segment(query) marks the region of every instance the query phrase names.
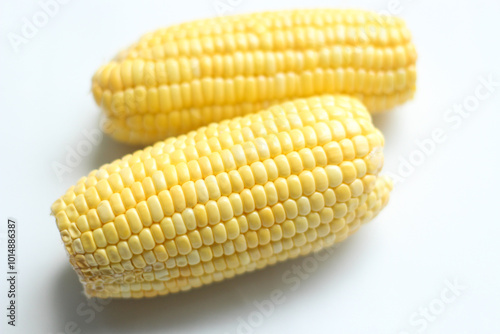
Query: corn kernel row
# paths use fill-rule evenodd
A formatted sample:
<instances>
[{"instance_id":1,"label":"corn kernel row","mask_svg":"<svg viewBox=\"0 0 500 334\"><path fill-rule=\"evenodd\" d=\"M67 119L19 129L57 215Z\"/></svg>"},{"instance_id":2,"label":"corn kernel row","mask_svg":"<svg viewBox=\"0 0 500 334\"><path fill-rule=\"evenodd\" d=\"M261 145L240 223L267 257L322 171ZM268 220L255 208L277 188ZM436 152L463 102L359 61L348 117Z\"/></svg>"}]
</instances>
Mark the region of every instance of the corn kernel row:
<instances>
[{"instance_id":1,"label":"corn kernel row","mask_svg":"<svg viewBox=\"0 0 500 334\"><path fill-rule=\"evenodd\" d=\"M229 278L287 260L319 251L343 240L356 231L364 223L375 217L387 202L391 185L390 180L381 178L377 182L377 187L370 195L372 205L360 219L354 215L349 216L350 223L346 223L346 219L335 219L329 224L321 224L315 229L309 229L303 233L298 233L293 237L271 242L259 247L239 252L226 252L229 254L214 259L207 256L207 262L190 262L190 259L161 262L148 261L145 256L143 272L137 273L137 269L131 261L126 261L121 264L113 263L109 266L101 266L94 272L90 269L76 269L81 276L89 278L84 281L86 295L104 298L134 298L151 297L184 291ZM91 280L97 272L99 279Z\"/></svg>"}]
</instances>

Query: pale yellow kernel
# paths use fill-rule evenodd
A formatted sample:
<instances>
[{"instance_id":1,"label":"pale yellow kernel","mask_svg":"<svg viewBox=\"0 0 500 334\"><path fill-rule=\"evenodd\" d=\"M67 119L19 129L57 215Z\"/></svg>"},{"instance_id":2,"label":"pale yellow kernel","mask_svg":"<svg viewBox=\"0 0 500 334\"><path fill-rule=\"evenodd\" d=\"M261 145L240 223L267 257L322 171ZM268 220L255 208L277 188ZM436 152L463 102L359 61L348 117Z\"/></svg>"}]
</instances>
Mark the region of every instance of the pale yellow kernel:
<instances>
[{"instance_id":1,"label":"pale yellow kernel","mask_svg":"<svg viewBox=\"0 0 500 334\"><path fill-rule=\"evenodd\" d=\"M165 238L169 239L173 239L176 235L176 231L172 220L170 217L166 217L161 221L160 226Z\"/></svg>"},{"instance_id":2,"label":"pale yellow kernel","mask_svg":"<svg viewBox=\"0 0 500 334\"><path fill-rule=\"evenodd\" d=\"M112 221L115 217L109 201L105 200L101 202L100 202L98 206L97 207L97 213L101 221L101 222L106 223Z\"/></svg>"},{"instance_id":3,"label":"pale yellow kernel","mask_svg":"<svg viewBox=\"0 0 500 334\"><path fill-rule=\"evenodd\" d=\"M203 244L203 242L199 231L197 230L196 230L188 233L188 237L193 248L196 249L200 248Z\"/></svg>"},{"instance_id":4,"label":"pale yellow kernel","mask_svg":"<svg viewBox=\"0 0 500 334\"><path fill-rule=\"evenodd\" d=\"M75 207L80 215L85 214L89 209L89 208L85 199L85 198L84 194L81 194L75 197L74 203ZM53 212L55 212L54 209Z\"/></svg>"},{"instance_id":5,"label":"pale yellow kernel","mask_svg":"<svg viewBox=\"0 0 500 334\"><path fill-rule=\"evenodd\" d=\"M124 186L129 186L134 183L134 176L133 176L131 168L127 166L127 167L122 168L119 173L124 184Z\"/></svg>"},{"instance_id":6,"label":"pale yellow kernel","mask_svg":"<svg viewBox=\"0 0 500 334\"><path fill-rule=\"evenodd\" d=\"M225 223L224 224L225 229L227 234L227 238L230 240L234 240L235 239L239 236L240 232L239 224L238 224L237 220L233 218Z\"/></svg>"},{"instance_id":7,"label":"pale yellow kernel","mask_svg":"<svg viewBox=\"0 0 500 334\"><path fill-rule=\"evenodd\" d=\"M208 227L203 227L200 231L201 239L203 240L203 244L207 245L208 246L212 245L214 242L214 236L211 228L207 226Z\"/></svg>"},{"instance_id":8,"label":"pale yellow kernel","mask_svg":"<svg viewBox=\"0 0 500 334\"><path fill-rule=\"evenodd\" d=\"M86 202L90 209L95 208L96 208L99 203L100 203L101 199L100 199L96 189L94 187L87 189L84 194Z\"/></svg>"},{"instance_id":9,"label":"pale yellow kernel","mask_svg":"<svg viewBox=\"0 0 500 334\"><path fill-rule=\"evenodd\" d=\"M304 148L298 152L304 169L311 170L315 168L316 167L316 163L312 152L313 151L308 148Z\"/></svg>"},{"instance_id":10,"label":"pale yellow kernel","mask_svg":"<svg viewBox=\"0 0 500 334\"><path fill-rule=\"evenodd\" d=\"M344 159L343 152L338 142L331 142L323 146L323 148L327 158L328 164L333 165L341 163Z\"/></svg>"},{"instance_id":11,"label":"pale yellow kernel","mask_svg":"<svg viewBox=\"0 0 500 334\"><path fill-rule=\"evenodd\" d=\"M157 170L152 175L152 179L154 187L156 190L156 192L159 192L167 189L167 186L166 181L164 175L161 171Z\"/></svg>"},{"instance_id":12,"label":"pale yellow kernel","mask_svg":"<svg viewBox=\"0 0 500 334\"><path fill-rule=\"evenodd\" d=\"M159 222L163 219L164 215L160 202L157 196L152 196L147 199L147 205L152 218L153 222Z\"/></svg>"},{"instance_id":13,"label":"pale yellow kernel","mask_svg":"<svg viewBox=\"0 0 500 334\"><path fill-rule=\"evenodd\" d=\"M139 233L142 229L144 225L142 224L141 219L140 219L136 209L129 209L126 213L126 218L132 233Z\"/></svg>"},{"instance_id":14,"label":"pale yellow kernel","mask_svg":"<svg viewBox=\"0 0 500 334\"><path fill-rule=\"evenodd\" d=\"M273 182L269 182L264 185L264 189L266 196L268 205L273 205L277 203L278 201L278 194L274 183Z\"/></svg>"},{"instance_id":15,"label":"pale yellow kernel","mask_svg":"<svg viewBox=\"0 0 500 334\"><path fill-rule=\"evenodd\" d=\"M344 217L347 213L347 205L344 203L336 203L333 207L334 213L334 217L336 218L340 218Z\"/></svg>"},{"instance_id":16,"label":"pale yellow kernel","mask_svg":"<svg viewBox=\"0 0 500 334\"><path fill-rule=\"evenodd\" d=\"M172 217L173 226L174 226L176 234L178 235L182 235L187 233L187 228L181 214L177 213L175 213Z\"/></svg>"},{"instance_id":17,"label":"pale yellow kernel","mask_svg":"<svg viewBox=\"0 0 500 334\"><path fill-rule=\"evenodd\" d=\"M359 136L356 136L351 139L354 146L355 150L356 157L363 157L367 154L369 153L370 147L370 146L366 137L361 135L357 135Z\"/></svg>"},{"instance_id":18,"label":"pale yellow kernel","mask_svg":"<svg viewBox=\"0 0 500 334\"><path fill-rule=\"evenodd\" d=\"M215 242L218 243L224 243L227 239L227 233L225 227L223 223L219 223L212 228Z\"/></svg>"},{"instance_id":19,"label":"pale yellow kernel","mask_svg":"<svg viewBox=\"0 0 500 334\"><path fill-rule=\"evenodd\" d=\"M160 224L154 224L150 227L151 233L156 243L162 243L165 241L165 237L164 235L161 227Z\"/></svg>"},{"instance_id":20,"label":"pale yellow kernel","mask_svg":"<svg viewBox=\"0 0 500 334\"><path fill-rule=\"evenodd\" d=\"M286 213L282 203L278 203L272 207L272 212L274 219L275 222L278 223L278 224L283 222L286 218Z\"/></svg>"},{"instance_id":21,"label":"pale yellow kernel","mask_svg":"<svg viewBox=\"0 0 500 334\"><path fill-rule=\"evenodd\" d=\"M118 263L122 260L118 250L117 246L113 245L106 247L106 252L107 256L112 263Z\"/></svg>"},{"instance_id":22,"label":"pale yellow kernel","mask_svg":"<svg viewBox=\"0 0 500 334\"><path fill-rule=\"evenodd\" d=\"M221 155L219 152L212 152L209 156L209 158L212 168L214 174L216 175L224 171L225 170ZM214 137L213 137L214 139L216 138Z\"/></svg>"},{"instance_id":23,"label":"pale yellow kernel","mask_svg":"<svg viewBox=\"0 0 500 334\"><path fill-rule=\"evenodd\" d=\"M275 221L273 213L271 208L270 207L266 207L258 211L258 214L263 226L265 227L269 227L273 225Z\"/></svg>"},{"instance_id":24,"label":"pale yellow kernel","mask_svg":"<svg viewBox=\"0 0 500 334\"><path fill-rule=\"evenodd\" d=\"M319 193L320 192L316 192L308 199L310 200L311 210L314 211L318 211L324 208L325 206L325 200L323 194Z\"/></svg>"},{"instance_id":25,"label":"pale yellow kernel","mask_svg":"<svg viewBox=\"0 0 500 334\"><path fill-rule=\"evenodd\" d=\"M341 147L344 160L352 160L356 157L355 154L354 146L352 141L348 139L344 139L339 142L340 147Z\"/></svg>"},{"instance_id":26,"label":"pale yellow kernel","mask_svg":"<svg viewBox=\"0 0 500 334\"><path fill-rule=\"evenodd\" d=\"M133 195L136 202L138 202L142 201L146 199L146 197L142 183L137 181L138 182L134 182L131 186L131 190Z\"/></svg>"},{"instance_id":27,"label":"pale yellow kernel","mask_svg":"<svg viewBox=\"0 0 500 334\"><path fill-rule=\"evenodd\" d=\"M131 166L131 170L134 177L135 181L140 181L146 177L146 173L144 168L144 164L141 162L139 162Z\"/></svg>"},{"instance_id":28,"label":"pale yellow kernel","mask_svg":"<svg viewBox=\"0 0 500 334\"><path fill-rule=\"evenodd\" d=\"M121 239L125 240L129 238L131 234L131 232L126 216L122 214L115 218L114 224L117 232L120 238Z\"/></svg>"},{"instance_id":29,"label":"pale yellow kernel","mask_svg":"<svg viewBox=\"0 0 500 334\"><path fill-rule=\"evenodd\" d=\"M143 248L146 250L152 250L155 246L156 244L154 240L150 229L148 228L144 228L139 234L139 238Z\"/></svg>"},{"instance_id":30,"label":"pale yellow kernel","mask_svg":"<svg viewBox=\"0 0 500 334\"><path fill-rule=\"evenodd\" d=\"M141 221L144 226L150 226L153 222L151 215L151 213L149 209L146 201L143 201L138 203L136 207L137 213Z\"/></svg>"},{"instance_id":31,"label":"pale yellow kernel","mask_svg":"<svg viewBox=\"0 0 500 334\"><path fill-rule=\"evenodd\" d=\"M182 187L178 185L174 186L170 189L171 199L172 197L172 199L175 212L182 212L186 207L186 202L184 194L182 190Z\"/></svg>"},{"instance_id":32,"label":"pale yellow kernel","mask_svg":"<svg viewBox=\"0 0 500 334\"><path fill-rule=\"evenodd\" d=\"M221 218L217 202L210 200L205 206L209 224L214 225L220 222Z\"/></svg>"},{"instance_id":33,"label":"pale yellow kernel","mask_svg":"<svg viewBox=\"0 0 500 334\"><path fill-rule=\"evenodd\" d=\"M302 189L303 194L307 196L311 195L316 189L316 188L313 175L310 171L302 171L304 172L300 173L299 178Z\"/></svg>"},{"instance_id":34,"label":"pale yellow kernel","mask_svg":"<svg viewBox=\"0 0 500 334\"><path fill-rule=\"evenodd\" d=\"M339 186L342 182L343 177L342 172L339 166L328 166L324 169L327 175L330 189Z\"/></svg>"},{"instance_id":35,"label":"pale yellow kernel","mask_svg":"<svg viewBox=\"0 0 500 334\"><path fill-rule=\"evenodd\" d=\"M342 184L336 188L335 188L334 192L335 191L336 198L338 202L344 202L351 198L351 192L349 186L345 184Z\"/></svg>"},{"instance_id":36,"label":"pale yellow kernel","mask_svg":"<svg viewBox=\"0 0 500 334\"><path fill-rule=\"evenodd\" d=\"M118 233L115 227L115 223L106 223L108 224L104 224L102 229L105 237L108 243L110 244L114 244L118 243L119 239Z\"/></svg>"},{"instance_id":37,"label":"pale yellow kernel","mask_svg":"<svg viewBox=\"0 0 500 334\"><path fill-rule=\"evenodd\" d=\"M357 197L361 195L362 194L364 190L363 186L363 182L359 179L354 180L349 186L351 192L351 196L353 197Z\"/></svg>"},{"instance_id":38,"label":"pale yellow kernel","mask_svg":"<svg viewBox=\"0 0 500 334\"><path fill-rule=\"evenodd\" d=\"M223 172L223 173L218 174L216 177L217 183L220 190L222 196L229 196L232 192L232 188L228 173Z\"/></svg>"},{"instance_id":39,"label":"pale yellow kernel","mask_svg":"<svg viewBox=\"0 0 500 334\"><path fill-rule=\"evenodd\" d=\"M146 267L146 263L143 256L139 255L134 255L132 258L132 262L136 268L141 269L145 267Z\"/></svg>"},{"instance_id":40,"label":"pale yellow kernel","mask_svg":"<svg viewBox=\"0 0 500 334\"><path fill-rule=\"evenodd\" d=\"M189 173L191 176L192 180L197 180L202 178L202 173L199 165L197 161L196 160L192 160L187 163Z\"/></svg>"},{"instance_id":41,"label":"pale yellow kernel","mask_svg":"<svg viewBox=\"0 0 500 334\"><path fill-rule=\"evenodd\" d=\"M297 205L298 213L299 215L304 216L310 213L311 209L311 206L308 198L304 196L302 196L296 201Z\"/></svg>"},{"instance_id":42,"label":"pale yellow kernel","mask_svg":"<svg viewBox=\"0 0 500 334\"><path fill-rule=\"evenodd\" d=\"M163 262L167 260L168 260L168 255L164 245L157 245L154 249L154 251L155 255L158 260L159 261Z\"/></svg>"},{"instance_id":43,"label":"pale yellow kernel","mask_svg":"<svg viewBox=\"0 0 500 334\"><path fill-rule=\"evenodd\" d=\"M141 254L143 251L143 247L140 241L140 239L138 235L133 235L129 238L128 243L128 244L132 253L135 254Z\"/></svg>"},{"instance_id":44,"label":"pale yellow kernel","mask_svg":"<svg viewBox=\"0 0 500 334\"><path fill-rule=\"evenodd\" d=\"M244 232L248 231L248 221L246 217L245 216L241 216L237 218L238 224L240 228L240 232L242 233L246 233Z\"/></svg>"},{"instance_id":45,"label":"pale yellow kernel","mask_svg":"<svg viewBox=\"0 0 500 334\"><path fill-rule=\"evenodd\" d=\"M304 135L301 131L297 129L294 129L289 132L289 133L293 148L294 151L298 151L306 146Z\"/></svg>"},{"instance_id":46,"label":"pale yellow kernel","mask_svg":"<svg viewBox=\"0 0 500 334\"><path fill-rule=\"evenodd\" d=\"M277 179L279 176L278 169L274 160L272 159L267 159L263 162L267 175L269 181L273 181Z\"/></svg>"},{"instance_id":47,"label":"pale yellow kernel","mask_svg":"<svg viewBox=\"0 0 500 334\"><path fill-rule=\"evenodd\" d=\"M233 194L229 195L229 199L230 205L233 211L234 216L238 216L242 214L243 214L243 204L240 195L236 193L231 193Z\"/></svg>"},{"instance_id":48,"label":"pale yellow kernel","mask_svg":"<svg viewBox=\"0 0 500 334\"><path fill-rule=\"evenodd\" d=\"M90 230L89 223L88 225L87 217L85 216L81 216L77 219L76 224L80 232L82 232L82 233Z\"/></svg>"},{"instance_id":49,"label":"pale yellow kernel","mask_svg":"<svg viewBox=\"0 0 500 334\"><path fill-rule=\"evenodd\" d=\"M126 210L123 204L121 197L119 193L115 193L110 197L109 202L109 203L114 214L117 215L124 213L125 213Z\"/></svg>"},{"instance_id":50,"label":"pale yellow kernel","mask_svg":"<svg viewBox=\"0 0 500 334\"><path fill-rule=\"evenodd\" d=\"M143 179L141 183L144 191L145 197L148 198L156 194L156 191L151 177L147 177Z\"/></svg>"},{"instance_id":51,"label":"pale yellow kernel","mask_svg":"<svg viewBox=\"0 0 500 334\"><path fill-rule=\"evenodd\" d=\"M285 238L289 238L293 237L296 233L295 225L293 221L289 220L286 220L282 225L283 237Z\"/></svg>"},{"instance_id":52,"label":"pale yellow kernel","mask_svg":"<svg viewBox=\"0 0 500 334\"><path fill-rule=\"evenodd\" d=\"M72 239L78 238L81 234L81 233L76 224L75 223L71 223L69 227L68 226L68 230L70 234Z\"/></svg>"},{"instance_id":53,"label":"pale yellow kernel","mask_svg":"<svg viewBox=\"0 0 500 334\"><path fill-rule=\"evenodd\" d=\"M291 198L295 199L301 196L302 194L302 186L299 177L296 175L292 175L286 179L289 193Z\"/></svg>"},{"instance_id":54,"label":"pale yellow kernel","mask_svg":"<svg viewBox=\"0 0 500 334\"><path fill-rule=\"evenodd\" d=\"M254 198L251 191L248 189L244 189L240 194L240 195L243 205L244 212L249 213L255 210L255 205Z\"/></svg>"},{"instance_id":55,"label":"pale yellow kernel","mask_svg":"<svg viewBox=\"0 0 500 334\"><path fill-rule=\"evenodd\" d=\"M250 231L246 233L245 232L245 236L248 248L254 248L258 246L258 235L256 231Z\"/></svg>"},{"instance_id":56,"label":"pale yellow kernel","mask_svg":"<svg viewBox=\"0 0 500 334\"><path fill-rule=\"evenodd\" d=\"M102 266L107 265L109 264L109 260L105 249L99 249L94 253L94 257L97 263L98 264Z\"/></svg>"},{"instance_id":57,"label":"pale yellow kernel","mask_svg":"<svg viewBox=\"0 0 500 334\"><path fill-rule=\"evenodd\" d=\"M279 201L283 201L287 199L289 196L288 184L287 180L283 178L278 178L274 183L278 198Z\"/></svg>"},{"instance_id":58,"label":"pale yellow kernel","mask_svg":"<svg viewBox=\"0 0 500 334\"><path fill-rule=\"evenodd\" d=\"M303 171L304 167L302 160L299 153L295 152L292 152L286 155L292 174L298 174Z\"/></svg>"},{"instance_id":59,"label":"pale yellow kernel","mask_svg":"<svg viewBox=\"0 0 500 334\"><path fill-rule=\"evenodd\" d=\"M182 213L182 218L187 229L188 230L194 230L196 227L197 226L196 217L193 209L189 208L186 208Z\"/></svg>"},{"instance_id":60,"label":"pale yellow kernel","mask_svg":"<svg viewBox=\"0 0 500 334\"><path fill-rule=\"evenodd\" d=\"M205 208L205 206L199 204L195 206L193 210L195 217L196 222L198 227L203 227L207 225L208 223L208 217Z\"/></svg>"},{"instance_id":61,"label":"pale yellow kernel","mask_svg":"<svg viewBox=\"0 0 500 334\"><path fill-rule=\"evenodd\" d=\"M261 228L262 224L260 217L257 212L254 211L247 215L247 220L249 229L253 230L257 230Z\"/></svg>"},{"instance_id":62,"label":"pale yellow kernel","mask_svg":"<svg viewBox=\"0 0 500 334\"><path fill-rule=\"evenodd\" d=\"M180 185L184 184L186 182L191 180L191 175L190 177L189 170L187 165L184 161L179 163L175 166L177 177L178 177L178 181ZM175 151L178 152L183 152L181 151Z\"/></svg>"},{"instance_id":63,"label":"pale yellow kernel","mask_svg":"<svg viewBox=\"0 0 500 334\"><path fill-rule=\"evenodd\" d=\"M204 180L197 180L194 185L195 185L196 193L197 198L199 202L204 204L205 203L210 199L206 183Z\"/></svg>"},{"instance_id":64,"label":"pale yellow kernel","mask_svg":"<svg viewBox=\"0 0 500 334\"><path fill-rule=\"evenodd\" d=\"M101 200L107 200L113 193L113 191L110 186L107 180L106 179L102 179L104 180L100 180L95 186L95 190L96 189L99 196Z\"/></svg>"},{"instance_id":65,"label":"pale yellow kernel","mask_svg":"<svg viewBox=\"0 0 500 334\"><path fill-rule=\"evenodd\" d=\"M296 216L297 218L298 212L297 203L293 200L292 199L288 199L283 203L283 207L285 211L286 217L289 219L294 219Z\"/></svg>"},{"instance_id":66,"label":"pale yellow kernel","mask_svg":"<svg viewBox=\"0 0 500 334\"><path fill-rule=\"evenodd\" d=\"M251 191L255 204L255 208L258 209L265 207L267 204L267 200L266 193L264 187L260 185L255 185L257 186L252 187Z\"/></svg>"},{"instance_id":67,"label":"pale yellow kernel","mask_svg":"<svg viewBox=\"0 0 500 334\"><path fill-rule=\"evenodd\" d=\"M318 167L316 167L312 172L314 180L314 182L316 190L320 191L320 192L324 191L328 188L329 184L328 176L324 168Z\"/></svg>"},{"instance_id":68,"label":"pale yellow kernel","mask_svg":"<svg viewBox=\"0 0 500 334\"><path fill-rule=\"evenodd\" d=\"M82 245L85 251L89 253L91 253L95 251L97 247L96 246L95 241L94 243L93 233L89 231L82 233L81 239Z\"/></svg>"},{"instance_id":69,"label":"pale yellow kernel","mask_svg":"<svg viewBox=\"0 0 500 334\"><path fill-rule=\"evenodd\" d=\"M124 188L121 192L120 194L122 202L126 210L127 210L136 206L137 203L136 202L132 192L130 188Z\"/></svg>"},{"instance_id":70,"label":"pale yellow kernel","mask_svg":"<svg viewBox=\"0 0 500 334\"><path fill-rule=\"evenodd\" d=\"M211 175L205 179L205 183L206 187L209 197L210 200L216 200L220 198L221 194L217 180L215 176Z\"/></svg>"},{"instance_id":71,"label":"pale yellow kernel","mask_svg":"<svg viewBox=\"0 0 500 334\"><path fill-rule=\"evenodd\" d=\"M270 229L271 239L272 241L276 241L281 240L283 236L282 229L280 225L273 225Z\"/></svg>"},{"instance_id":72,"label":"pale yellow kernel","mask_svg":"<svg viewBox=\"0 0 500 334\"><path fill-rule=\"evenodd\" d=\"M239 167L238 171L240 175L243 182L245 188L250 188L254 186L255 185L255 181L253 173L250 167L248 166L244 166L240 168Z\"/></svg>"},{"instance_id":73,"label":"pale yellow kernel","mask_svg":"<svg viewBox=\"0 0 500 334\"><path fill-rule=\"evenodd\" d=\"M267 245L271 240L271 235L270 230L266 228L261 228L257 233L258 235L259 245Z\"/></svg>"},{"instance_id":74,"label":"pale yellow kernel","mask_svg":"<svg viewBox=\"0 0 500 334\"><path fill-rule=\"evenodd\" d=\"M251 170L255 180L255 183L261 185L265 184L268 180L267 172L263 163L259 161L260 162L255 162L251 164Z\"/></svg>"},{"instance_id":75,"label":"pale yellow kernel","mask_svg":"<svg viewBox=\"0 0 500 334\"><path fill-rule=\"evenodd\" d=\"M291 173L290 165L286 156L284 155L280 155L276 157L275 156L274 161L275 161L279 176L282 177L288 177Z\"/></svg>"},{"instance_id":76,"label":"pale yellow kernel","mask_svg":"<svg viewBox=\"0 0 500 334\"><path fill-rule=\"evenodd\" d=\"M345 219L341 218L339 219L335 219L330 223L330 227L332 232L336 233L343 229L345 226Z\"/></svg>"},{"instance_id":77,"label":"pale yellow kernel","mask_svg":"<svg viewBox=\"0 0 500 334\"><path fill-rule=\"evenodd\" d=\"M220 197L217 201L217 205L220 213L220 215L222 221L226 221L234 217L234 214L231 203L228 197L222 196L224 197Z\"/></svg>"},{"instance_id":78,"label":"pale yellow kernel","mask_svg":"<svg viewBox=\"0 0 500 334\"><path fill-rule=\"evenodd\" d=\"M153 251L151 250L147 250L149 251L145 251L142 255L146 263L149 265L153 264L157 262L157 260ZM142 275L148 280L153 280L154 278L153 276L149 276L150 277L150 279L146 278L149 277L143 275L148 275L152 273L147 272Z\"/></svg>"},{"instance_id":79,"label":"pale yellow kernel","mask_svg":"<svg viewBox=\"0 0 500 334\"><path fill-rule=\"evenodd\" d=\"M356 169L352 162L348 161L343 161L339 166L341 170L343 179L343 182L348 184L352 182L356 179L357 175Z\"/></svg>"}]
</instances>

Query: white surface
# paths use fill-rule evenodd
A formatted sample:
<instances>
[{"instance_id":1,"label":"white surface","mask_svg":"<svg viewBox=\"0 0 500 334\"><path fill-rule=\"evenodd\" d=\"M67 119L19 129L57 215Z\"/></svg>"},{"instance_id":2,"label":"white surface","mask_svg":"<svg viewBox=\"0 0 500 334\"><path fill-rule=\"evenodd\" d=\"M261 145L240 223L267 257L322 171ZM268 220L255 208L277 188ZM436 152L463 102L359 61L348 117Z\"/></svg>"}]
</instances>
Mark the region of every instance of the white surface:
<instances>
[{"instance_id":1,"label":"white surface","mask_svg":"<svg viewBox=\"0 0 500 334\"><path fill-rule=\"evenodd\" d=\"M96 129L99 113L89 92L90 78L96 68L147 31L173 23L216 15L213 0L199 1L74 1L62 6L43 28L15 53L7 37L8 32L20 33L24 17L30 18L41 9L38 2L2 1L0 5L0 71L1 195L0 233L5 233L7 216L16 218L19 225L19 262L20 270L18 327L7 328L3 310L0 315L4 333L63 333L67 324L75 323L80 333L236 333L239 317L246 319L257 310L253 303L268 299L276 288L284 292L285 300L253 330L259 333L415 333L424 326L418 315L413 326L409 318L421 308L437 302L448 280L456 280L466 287L423 331L430 333L500 333L500 220L498 214L500 119L500 87L479 103L479 107L455 129L443 119L447 109L473 95L481 76L493 75L500 82L498 31L500 7L497 1L456 1L400 0L400 16L406 19L418 50L418 91L413 101L374 120L386 136L386 172L397 172L401 157L407 159L418 147L414 141L430 137L433 129L442 128L447 138L393 191L390 204L378 217L341 246L292 292L290 283L281 276L294 265L303 265L303 258L221 283L190 292L150 300L114 301L92 316L75 275L68 264L53 218L49 216L50 204L81 176L102 164L133 150L106 138L60 182L52 167L53 162L63 162L67 155L67 145L73 148L84 139L82 131ZM232 1L237 4L232 13L296 7L343 6L387 11L390 1ZM0 257L0 309L5 310L6 301L5 266L5 239L3 235Z\"/></svg>"}]
</instances>

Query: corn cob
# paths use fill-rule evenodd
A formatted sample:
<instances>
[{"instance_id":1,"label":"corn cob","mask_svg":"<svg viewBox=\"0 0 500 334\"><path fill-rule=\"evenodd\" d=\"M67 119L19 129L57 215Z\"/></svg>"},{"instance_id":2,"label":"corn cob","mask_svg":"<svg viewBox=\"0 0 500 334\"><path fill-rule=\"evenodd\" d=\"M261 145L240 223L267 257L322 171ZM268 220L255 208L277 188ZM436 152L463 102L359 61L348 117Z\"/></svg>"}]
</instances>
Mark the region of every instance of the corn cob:
<instances>
[{"instance_id":1,"label":"corn cob","mask_svg":"<svg viewBox=\"0 0 500 334\"><path fill-rule=\"evenodd\" d=\"M92 89L95 100L103 108L109 122L106 129L115 139L131 143L150 144L168 137L185 133L210 123L258 111L271 105L291 99L327 93L340 93L356 96L373 112L389 109L411 98L415 89L416 75L415 71L416 53L408 30L401 19L381 16L368 11L319 9L315 10L297 10L251 14L201 20L172 26L146 35L130 48L118 54L115 59L98 70L92 79Z\"/></svg>"},{"instance_id":2,"label":"corn cob","mask_svg":"<svg viewBox=\"0 0 500 334\"><path fill-rule=\"evenodd\" d=\"M313 252L343 240L376 215L386 205L391 187L390 179L377 176L383 164L383 135L371 124L371 116L360 102L351 96L325 96L290 101L256 113L212 124L176 138L170 138L105 165L82 178L52 205L52 211L71 262L85 288L86 296L126 298L149 297L187 290Z\"/></svg>"}]
</instances>

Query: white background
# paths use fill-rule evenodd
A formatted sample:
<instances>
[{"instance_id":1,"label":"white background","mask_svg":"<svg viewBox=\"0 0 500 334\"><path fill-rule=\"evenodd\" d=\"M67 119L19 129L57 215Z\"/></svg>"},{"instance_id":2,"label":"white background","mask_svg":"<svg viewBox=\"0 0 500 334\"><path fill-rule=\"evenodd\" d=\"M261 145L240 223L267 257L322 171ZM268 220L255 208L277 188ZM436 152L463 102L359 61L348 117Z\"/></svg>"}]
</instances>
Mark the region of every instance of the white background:
<instances>
[{"instance_id":1,"label":"white background","mask_svg":"<svg viewBox=\"0 0 500 334\"><path fill-rule=\"evenodd\" d=\"M292 292L290 283L282 280L283 273L304 261L300 259L187 293L146 300L116 300L105 306L98 304L95 311L82 294L80 285L68 262L53 218L49 215L51 203L87 172L136 149L106 138L60 181L52 166L54 162L64 163L69 150L85 139L82 132L98 128L99 112L90 93L90 78L96 69L145 32L174 23L217 15L216 1L72 1L62 6L50 21L15 52L8 38L9 33L20 34L24 18L30 19L42 9L38 1L1 1L0 10L0 131L1 135L0 262L0 317L5 333L61 333L75 325L78 333L235 333L240 319L248 319L257 309L254 303L268 299L275 288L283 291L286 300L252 329L257 333L415 333L420 329L428 333L500 333L500 235L499 202L500 86L496 86L487 98L479 100L473 97L482 77L500 82L499 50L500 6L498 1L455 1L403 0L394 8L390 1L296 1L230 0L236 6L225 14L284 8L311 7L352 7L395 12L406 20L413 34L418 53L418 87L414 100L373 120L386 136L386 173L397 174L404 162L419 156L417 142L429 138L436 128L441 128L447 139L425 156L422 164L406 170L402 182L397 184L388 206L379 216L342 245ZM18 327L6 327L5 236L7 216L17 218L19 239ZM479 102L469 116L461 121L446 121L447 111L456 104L470 103ZM440 310L439 300L447 281L463 286L454 300ZM430 303L441 312L428 320L419 315Z\"/></svg>"}]
</instances>

